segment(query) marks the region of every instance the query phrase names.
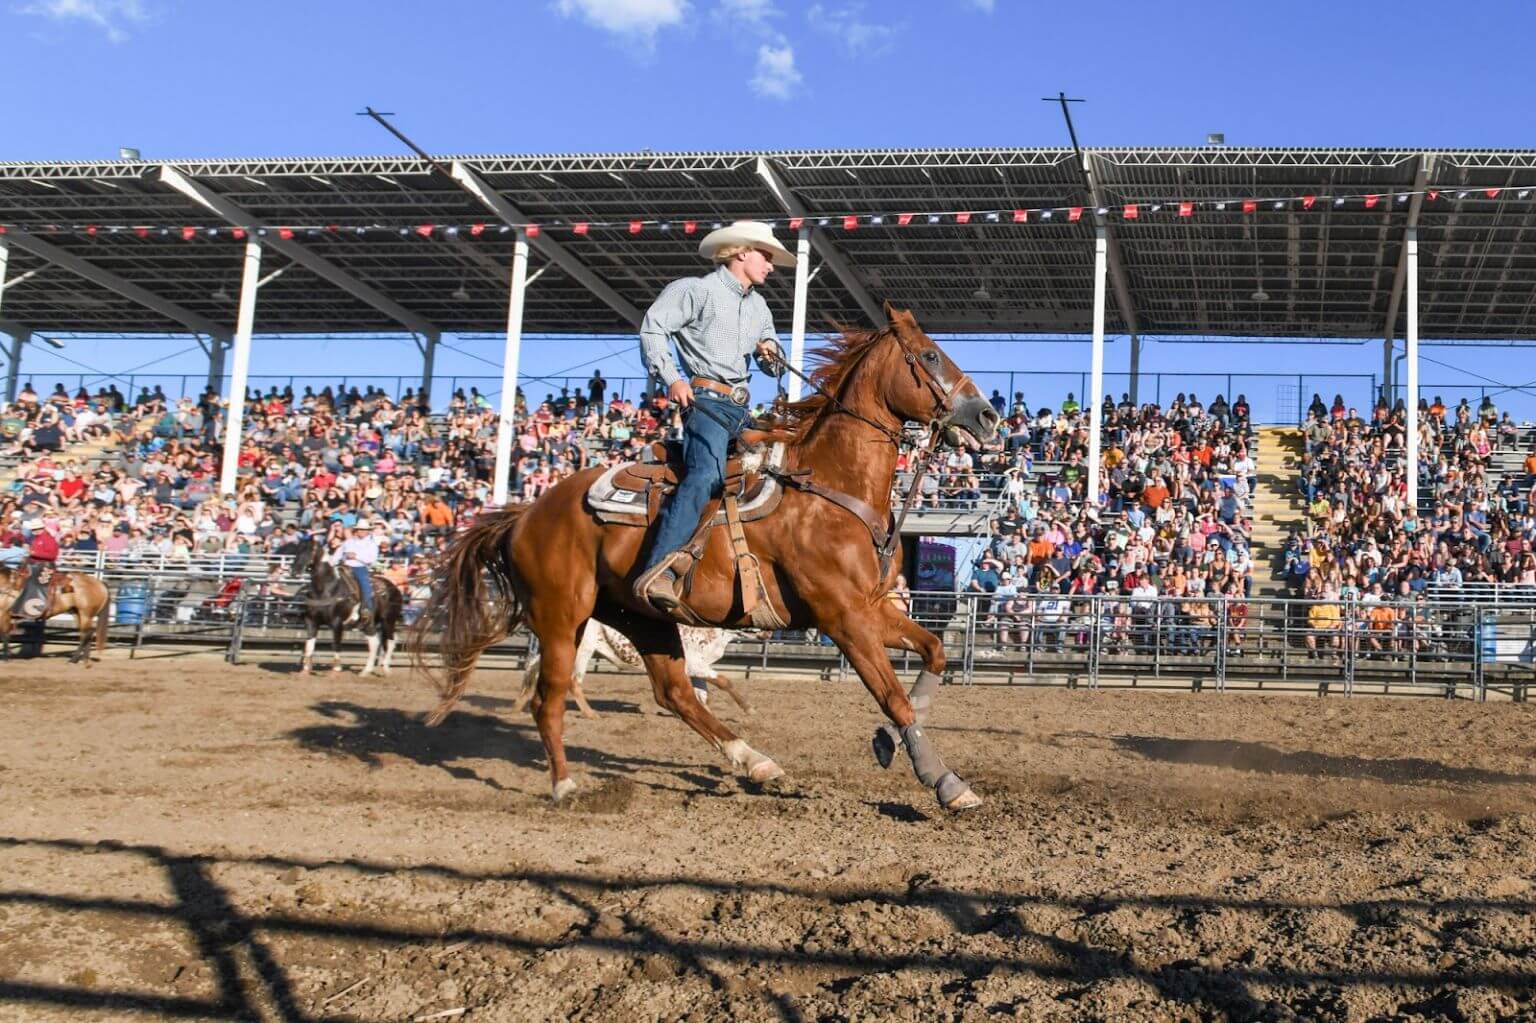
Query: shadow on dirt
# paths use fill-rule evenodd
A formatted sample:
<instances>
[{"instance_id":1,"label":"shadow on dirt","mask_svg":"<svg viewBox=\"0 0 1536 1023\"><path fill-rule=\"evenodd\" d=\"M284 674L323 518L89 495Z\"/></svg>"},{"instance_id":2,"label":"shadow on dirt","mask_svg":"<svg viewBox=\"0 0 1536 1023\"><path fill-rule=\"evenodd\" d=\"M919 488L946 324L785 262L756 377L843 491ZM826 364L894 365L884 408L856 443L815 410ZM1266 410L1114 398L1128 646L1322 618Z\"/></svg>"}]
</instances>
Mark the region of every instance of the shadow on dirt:
<instances>
[{"instance_id":1,"label":"shadow on dirt","mask_svg":"<svg viewBox=\"0 0 1536 1023\"><path fill-rule=\"evenodd\" d=\"M1090 738L1113 743L1113 748L1151 760L1177 764L1191 764L1260 773L1370 780L1399 785L1434 783L1457 785L1519 784L1536 786L1536 775L1515 774L1449 765L1422 758L1373 759L1364 757L1331 755L1307 751L1286 751L1261 743L1226 740L1191 739L1127 735L1100 736L1083 733L1066 733L1054 737L1070 745L1073 739Z\"/></svg>"},{"instance_id":2,"label":"shadow on dirt","mask_svg":"<svg viewBox=\"0 0 1536 1023\"><path fill-rule=\"evenodd\" d=\"M1250 915L1274 922L1321 910L1341 912L1360 928L1382 927L1429 912L1452 921L1479 914L1526 915L1536 907L1529 899L1388 897L1330 904L1227 896L1108 894L1057 896L944 886L925 874L892 884L820 884L703 877L676 872L653 876L534 868L476 871L429 863L306 859L266 854L188 853L113 841L0 837L0 849L67 857L60 877L88 874L87 856L130 857L155 873L155 894L144 898L109 898L16 887L0 888L0 908L41 908L74 925L93 916L132 921L141 930L159 924L190 934L212 981L210 997L194 997L171 990L116 990L93 985L0 977L0 1005L147 1013L166 1018L277 1019L298 1023L356 1018L327 1011L317 991L303 996L283 960L285 950L320 942L334 954L374 955L379 947L473 947L536 958L558 949L647 962L663 956L668 976L694 974L718 991L743 991L742 970L811 971L824 993L846 991L858 978L901 971L913 986L923 977L944 977L944 997L970 996L986 978L1020 974L1064 986L1067 999L1099 981L1125 979L1146 987L1151 996L1227 1019L1295 1018L1295 1013L1275 1014L1274 991L1290 991L1294 1005L1354 987L1395 987L1399 999L1422 999L1447 989L1441 972L1397 960L1236 957L1214 966L1190 957L1157 962L1094 936L1116 917L1162 912L1189 942L1213 913ZM219 879L249 876L254 869L278 876L299 870L332 871L405 883L426 878L459 886L466 896L481 884L530 886L577 910L575 923L559 936L532 938L515 926L414 924L383 910L358 916L355 907L334 918L310 907L299 913L272 904L245 907ZM944 922L920 947L876 946L854 941L812 946L793 935L726 938L711 927L689 936L662 931L613 906L670 894L731 906L745 895L764 897L804 915L832 919L863 907L885 915L927 909ZM1528 956L1466 956L1454 975L1454 990L1523 995L1536 981ZM752 1016L794 1021L806 1018L794 998L765 985ZM1428 955L1476 936L1477 928L1466 925L1432 941ZM427 984L436 985L440 966L433 966Z\"/></svg>"},{"instance_id":3,"label":"shadow on dirt","mask_svg":"<svg viewBox=\"0 0 1536 1023\"><path fill-rule=\"evenodd\" d=\"M334 723L307 725L285 734L304 749L350 756L373 768L382 767L385 754L407 759L423 766L438 768L458 779L476 781L501 790L506 786L475 771L467 762L477 760L504 760L527 768L544 765L544 749L531 719L511 722L497 716L456 710L437 728L427 728L420 715L393 708L366 706L344 701L325 701L312 705L310 710ZM651 784L633 776L637 770L654 769L675 774L693 765L616 755L570 743L567 737L567 759L599 778L622 777L651 788L677 792L673 786Z\"/></svg>"}]
</instances>

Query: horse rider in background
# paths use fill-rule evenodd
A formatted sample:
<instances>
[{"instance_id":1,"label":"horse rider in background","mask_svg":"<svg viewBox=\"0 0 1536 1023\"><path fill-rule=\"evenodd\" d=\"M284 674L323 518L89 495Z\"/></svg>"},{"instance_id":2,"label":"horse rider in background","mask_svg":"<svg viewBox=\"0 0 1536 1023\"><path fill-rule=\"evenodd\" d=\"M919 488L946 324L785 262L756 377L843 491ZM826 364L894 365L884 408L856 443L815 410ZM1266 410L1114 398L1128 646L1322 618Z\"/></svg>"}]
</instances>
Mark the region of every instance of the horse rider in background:
<instances>
[{"instance_id":1,"label":"horse rider in background","mask_svg":"<svg viewBox=\"0 0 1536 1023\"><path fill-rule=\"evenodd\" d=\"M668 284L646 314L639 329L641 354L649 374L662 380L672 401L684 410L683 445L684 475L659 515L650 553L635 584L636 597L668 615L680 604L675 556L697 529L706 504L723 488L728 444L737 437L749 418L750 356L765 373L774 373L782 356L768 305L758 290L776 266L793 267L797 260L774 236L770 224L740 220L708 234L699 245L700 255L716 264L712 273L680 279Z\"/></svg>"},{"instance_id":2,"label":"horse rider in background","mask_svg":"<svg viewBox=\"0 0 1536 1023\"><path fill-rule=\"evenodd\" d=\"M361 599L348 620L354 622L371 612L373 605L373 588L371 572L379 556L379 543L373 534L371 522L365 517L359 517L352 526L351 534L329 558L333 565L339 564L349 571L359 587Z\"/></svg>"}]
</instances>

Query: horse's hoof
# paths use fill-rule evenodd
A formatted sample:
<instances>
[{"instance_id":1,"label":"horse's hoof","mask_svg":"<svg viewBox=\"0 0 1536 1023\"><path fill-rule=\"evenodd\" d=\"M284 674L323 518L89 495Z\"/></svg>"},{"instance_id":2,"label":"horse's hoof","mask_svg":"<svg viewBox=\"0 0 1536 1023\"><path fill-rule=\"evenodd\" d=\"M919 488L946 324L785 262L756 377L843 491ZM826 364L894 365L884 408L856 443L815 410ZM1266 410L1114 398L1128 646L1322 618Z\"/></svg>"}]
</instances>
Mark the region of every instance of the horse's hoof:
<instances>
[{"instance_id":1,"label":"horse's hoof","mask_svg":"<svg viewBox=\"0 0 1536 1023\"><path fill-rule=\"evenodd\" d=\"M968 785L953 772L949 772L939 779L935 786L935 793L942 807L950 812L961 812L980 807L983 801Z\"/></svg>"},{"instance_id":2,"label":"horse's hoof","mask_svg":"<svg viewBox=\"0 0 1536 1023\"><path fill-rule=\"evenodd\" d=\"M597 720L600 716L597 712L590 710L585 710L580 713L582 717L589 720Z\"/></svg>"},{"instance_id":3,"label":"horse's hoof","mask_svg":"<svg viewBox=\"0 0 1536 1023\"><path fill-rule=\"evenodd\" d=\"M891 766L896 752L902 744L900 733L890 724L879 726L872 739L872 751L879 766L883 769L887 769Z\"/></svg>"},{"instance_id":4,"label":"horse's hoof","mask_svg":"<svg viewBox=\"0 0 1536 1023\"><path fill-rule=\"evenodd\" d=\"M771 782L782 778L785 774L784 770L771 759L765 758L749 770L748 775L751 781L760 784Z\"/></svg>"},{"instance_id":5,"label":"horse's hoof","mask_svg":"<svg viewBox=\"0 0 1536 1023\"><path fill-rule=\"evenodd\" d=\"M552 798L555 803L560 803L573 794L576 790L577 786L572 778L566 777L554 783L552 790Z\"/></svg>"}]
</instances>

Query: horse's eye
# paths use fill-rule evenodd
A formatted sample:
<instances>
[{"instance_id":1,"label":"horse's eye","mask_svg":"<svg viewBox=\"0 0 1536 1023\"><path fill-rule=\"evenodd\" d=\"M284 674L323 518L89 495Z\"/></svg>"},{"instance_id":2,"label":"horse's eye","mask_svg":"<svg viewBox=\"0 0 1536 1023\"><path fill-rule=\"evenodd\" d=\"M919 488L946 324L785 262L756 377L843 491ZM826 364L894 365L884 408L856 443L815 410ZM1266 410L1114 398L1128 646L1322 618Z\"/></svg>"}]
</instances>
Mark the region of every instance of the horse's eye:
<instances>
[{"instance_id":1,"label":"horse's eye","mask_svg":"<svg viewBox=\"0 0 1536 1023\"><path fill-rule=\"evenodd\" d=\"M930 363L936 363L938 360L938 355L936 351L932 350L927 350L923 355L924 360Z\"/></svg>"}]
</instances>

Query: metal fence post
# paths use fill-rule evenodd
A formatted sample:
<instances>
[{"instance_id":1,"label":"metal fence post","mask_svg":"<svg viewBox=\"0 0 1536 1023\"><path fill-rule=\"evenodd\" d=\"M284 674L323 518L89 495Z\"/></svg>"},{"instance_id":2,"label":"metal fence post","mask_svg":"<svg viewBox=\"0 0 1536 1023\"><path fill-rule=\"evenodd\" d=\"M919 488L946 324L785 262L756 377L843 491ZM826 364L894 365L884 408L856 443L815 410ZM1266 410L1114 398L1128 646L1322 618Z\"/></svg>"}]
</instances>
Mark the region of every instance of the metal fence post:
<instances>
[{"instance_id":1,"label":"metal fence post","mask_svg":"<svg viewBox=\"0 0 1536 1023\"><path fill-rule=\"evenodd\" d=\"M1223 694L1226 690L1227 652L1229 629L1229 613L1230 599L1225 595L1218 597L1216 677L1216 691Z\"/></svg>"},{"instance_id":2,"label":"metal fence post","mask_svg":"<svg viewBox=\"0 0 1536 1023\"><path fill-rule=\"evenodd\" d=\"M1089 648L1090 661L1089 665L1090 681L1090 688L1095 690L1099 688L1100 659L1102 651L1102 640L1103 598L1096 594L1089 597L1089 610L1092 620L1092 633Z\"/></svg>"},{"instance_id":3,"label":"metal fence post","mask_svg":"<svg viewBox=\"0 0 1536 1023\"><path fill-rule=\"evenodd\" d=\"M974 680L974 663L977 634L979 597L966 600L968 610L967 614L966 633L967 637L965 642L962 660L962 679L965 684L972 684Z\"/></svg>"},{"instance_id":4,"label":"metal fence post","mask_svg":"<svg viewBox=\"0 0 1536 1023\"><path fill-rule=\"evenodd\" d=\"M1484 609L1479 606L1473 610L1473 676L1472 680L1475 697L1479 702L1486 702L1487 696L1484 655L1483 633L1484 625Z\"/></svg>"},{"instance_id":5,"label":"metal fence post","mask_svg":"<svg viewBox=\"0 0 1536 1023\"><path fill-rule=\"evenodd\" d=\"M247 597L243 591L237 595L231 609L233 620L230 641L226 656L226 660L231 664L238 664L240 659L243 637L243 632L247 609Z\"/></svg>"}]
</instances>

